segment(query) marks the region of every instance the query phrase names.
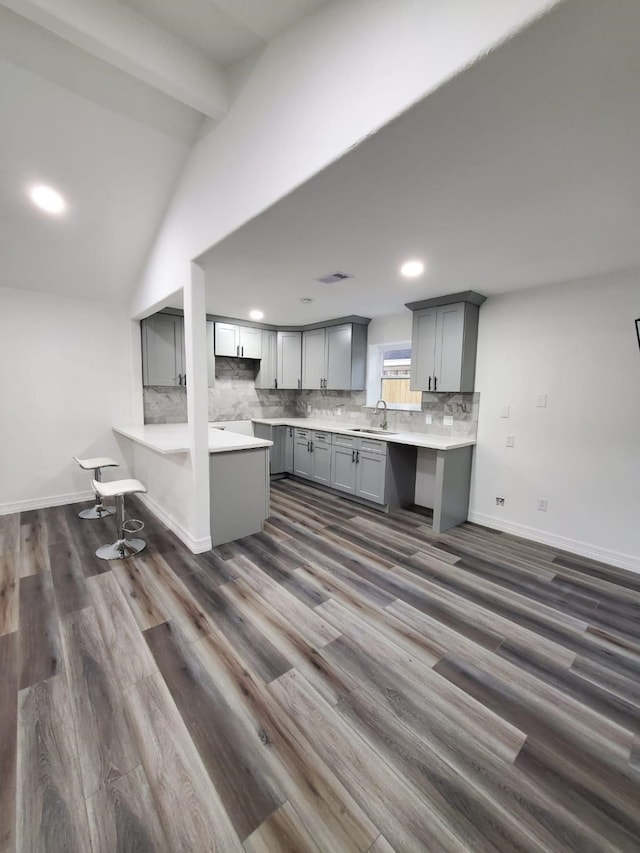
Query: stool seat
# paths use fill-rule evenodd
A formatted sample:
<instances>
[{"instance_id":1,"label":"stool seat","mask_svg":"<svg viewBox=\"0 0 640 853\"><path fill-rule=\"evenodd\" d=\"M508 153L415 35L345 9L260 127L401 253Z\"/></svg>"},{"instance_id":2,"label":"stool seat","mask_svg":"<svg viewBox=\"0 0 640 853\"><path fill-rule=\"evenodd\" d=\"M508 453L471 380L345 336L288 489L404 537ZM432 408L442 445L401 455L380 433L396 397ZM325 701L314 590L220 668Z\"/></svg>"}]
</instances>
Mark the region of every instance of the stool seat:
<instances>
[{"instance_id":1,"label":"stool seat","mask_svg":"<svg viewBox=\"0 0 640 853\"><path fill-rule=\"evenodd\" d=\"M86 470L95 469L106 467L118 467L119 463L108 457L100 457L81 459L73 456L73 460L82 468Z\"/></svg>"},{"instance_id":2,"label":"stool seat","mask_svg":"<svg viewBox=\"0 0 640 853\"><path fill-rule=\"evenodd\" d=\"M135 479L123 479L107 482L93 480L92 484L95 491L103 498L111 498L120 495L124 495L138 493L146 493L147 489L141 482Z\"/></svg>"}]
</instances>

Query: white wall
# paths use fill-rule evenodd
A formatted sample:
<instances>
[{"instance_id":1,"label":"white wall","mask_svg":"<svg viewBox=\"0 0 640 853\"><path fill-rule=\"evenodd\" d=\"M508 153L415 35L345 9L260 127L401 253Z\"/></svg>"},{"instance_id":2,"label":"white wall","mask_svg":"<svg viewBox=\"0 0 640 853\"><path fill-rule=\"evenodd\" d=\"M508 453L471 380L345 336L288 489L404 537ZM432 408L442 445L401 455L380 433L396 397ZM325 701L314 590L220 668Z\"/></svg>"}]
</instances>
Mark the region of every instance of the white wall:
<instances>
[{"instance_id":1,"label":"white wall","mask_svg":"<svg viewBox=\"0 0 640 853\"><path fill-rule=\"evenodd\" d=\"M217 125L209 124L193 150L146 267L131 309L135 317L143 315L190 279L190 261L295 188L359 142L550 7L556 0L482 0L394 0L344 0L325 6L271 42L259 56L246 65L246 76L238 75L236 97L225 118Z\"/></svg>"},{"instance_id":2,"label":"white wall","mask_svg":"<svg viewBox=\"0 0 640 853\"><path fill-rule=\"evenodd\" d=\"M539 288L491 298L481 307L476 378L476 390L480 391L480 410L470 509L471 520L640 571L640 356L633 319L640 316L640 272L584 282ZM537 498L548 498L548 512L537 511ZM548 394L547 408L536 407L536 396ZM499 418L500 405L510 405L510 418ZM515 435L515 447L507 449L504 437ZM504 509L496 507L495 496L506 497Z\"/></svg>"},{"instance_id":3,"label":"white wall","mask_svg":"<svg viewBox=\"0 0 640 853\"><path fill-rule=\"evenodd\" d=\"M132 417L131 358L131 329L127 313L123 308L32 292L0 288L0 513L70 502L90 493L89 474L80 470L71 460L72 456L108 455L123 461L111 427L112 423L129 423ZM117 475L105 473L105 477L127 476L126 469L118 469Z\"/></svg>"}]
</instances>

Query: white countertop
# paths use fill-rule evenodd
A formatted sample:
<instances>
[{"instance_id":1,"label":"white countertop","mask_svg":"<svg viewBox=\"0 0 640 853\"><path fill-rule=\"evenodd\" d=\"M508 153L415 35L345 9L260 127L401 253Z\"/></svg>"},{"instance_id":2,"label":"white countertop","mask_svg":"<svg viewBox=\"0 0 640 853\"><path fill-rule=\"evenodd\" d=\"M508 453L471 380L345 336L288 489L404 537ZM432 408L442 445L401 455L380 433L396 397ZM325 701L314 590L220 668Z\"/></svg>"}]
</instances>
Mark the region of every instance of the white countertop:
<instances>
[{"instance_id":1,"label":"white countertop","mask_svg":"<svg viewBox=\"0 0 640 853\"><path fill-rule=\"evenodd\" d=\"M114 426L113 431L162 454L189 452L188 423L177 423L175 424L155 424L124 426ZM210 423L209 428L209 453L231 452L232 451L268 447L272 445L271 441L256 438L243 434L235 433L228 429L219 429Z\"/></svg>"},{"instance_id":2,"label":"white countertop","mask_svg":"<svg viewBox=\"0 0 640 853\"><path fill-rule=\"evenodd\" d=\"M331 432L364 437L371 439L379 439L388 442L438 450L450 450L476 445L476 440L418 433L398 432L378 433L374 434L354 431L353 427L358 425L347 425L307 418L275 418L269 419L253 418L253 423L263 424L275 426L281 425L298 427L315 430L322 430Z\"/></svg>"}]
</instances>

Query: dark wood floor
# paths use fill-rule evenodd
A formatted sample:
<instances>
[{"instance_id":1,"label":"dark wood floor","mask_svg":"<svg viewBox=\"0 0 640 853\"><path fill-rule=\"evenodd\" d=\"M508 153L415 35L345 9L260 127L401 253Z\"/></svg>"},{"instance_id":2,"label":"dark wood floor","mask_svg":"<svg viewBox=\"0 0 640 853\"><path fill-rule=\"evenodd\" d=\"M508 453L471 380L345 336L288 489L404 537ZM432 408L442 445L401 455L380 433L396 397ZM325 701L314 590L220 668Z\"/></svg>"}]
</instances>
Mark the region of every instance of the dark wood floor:
<instances>
[{"instance_id":1,"label":"dark wood floor","mask_svg":"<svg viewBox=\"0 0 640 853\"><path fill-rule=\"evenodd\" d=\"M114 538L112 521L80 521L75 506L0 517L0 851L243 851L510 851L639 851L640 843L640 576L468 524L441 536L433 536L427 516L404 510L387 517L289 480L272 488L272 512L264 533L195 557L144 512L148 548L138 559L104 564L92 555L97 545Z\"/></svg>"}]
</instances>

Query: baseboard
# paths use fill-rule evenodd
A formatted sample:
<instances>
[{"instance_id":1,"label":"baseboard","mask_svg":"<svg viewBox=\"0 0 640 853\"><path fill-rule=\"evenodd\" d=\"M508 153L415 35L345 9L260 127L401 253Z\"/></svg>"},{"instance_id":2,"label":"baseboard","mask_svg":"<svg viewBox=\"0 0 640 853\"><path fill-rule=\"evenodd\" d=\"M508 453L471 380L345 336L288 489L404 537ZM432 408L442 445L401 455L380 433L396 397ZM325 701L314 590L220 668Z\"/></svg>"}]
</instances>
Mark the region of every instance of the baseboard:
<instances>
[{"instance_id":1,"label":"baseboard","mask_svg":"<svg viewBox=\"0 0 640 853\"><path fill-rule=\"evenodd\" d=\"M94 491L84 491L80 492L50 496L45 498L31 499L8 503L0 504L0 515L3 515L33 510L50 508L51 507L88 501L94 499Z\"/></svg>"},{"instance_id":2,"label":"baseboard","mask_svg":"<svg viewBox=\"0 0 640 853\"><path fill-rule=\"evenodd\" d=\"M588 543L564 537L525 525L506 521L497 517L471 511L468 516L469 521L494 529L547 545L565 551L635 572L640 573L640 558L629 554L598 547Z\"/></svg>"},{"instance_id":3,"label":"baseboard","mask_svg":"<svg viewBox=\"0 0 640 853\"><path fill-rule=\"evenodd\" d=\"M192 553L202 553L211 550L212 544L210 536L199 539L194 539L182 526L178 524L156 503L150 498L148 494L139 494L138 497L150 511L186 545Z\"/></svg>"}]
</instances>

